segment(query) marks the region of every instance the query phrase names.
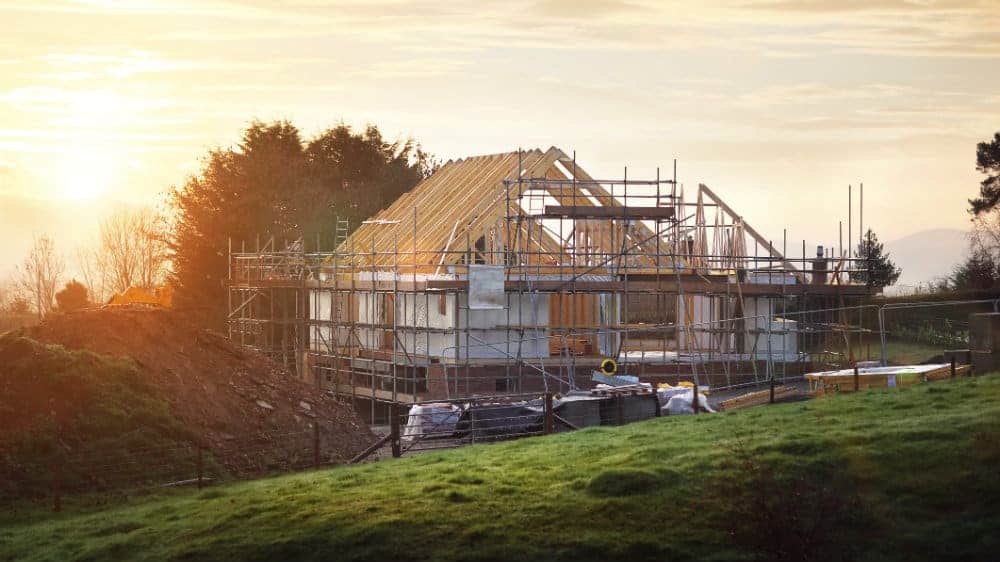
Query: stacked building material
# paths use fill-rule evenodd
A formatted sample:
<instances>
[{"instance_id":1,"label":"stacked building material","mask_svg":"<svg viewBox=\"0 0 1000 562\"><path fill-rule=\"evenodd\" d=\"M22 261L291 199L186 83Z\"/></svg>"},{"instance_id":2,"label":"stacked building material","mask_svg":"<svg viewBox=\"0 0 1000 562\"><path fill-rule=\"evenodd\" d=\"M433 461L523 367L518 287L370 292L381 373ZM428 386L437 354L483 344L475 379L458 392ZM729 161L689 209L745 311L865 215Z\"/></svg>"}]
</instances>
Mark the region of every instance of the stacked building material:
<instances>
[{"instance_id":1,"label":"stacked building material","mask_svg":"<svg viewBox=\"0 0 1000 562\"><path fill-rule=\"evenodd\" d=\"M765 404L771 402L771 392L769 388L764 390L749 393L723 401L719 405L720 410L729 411ZM799 396L799 391L796 387L782 385L774 388L774 401L777 402Z\"/></svg>"},{"instance_id":2,"label":"stacked building material","mask_svg":"<svg viewBox=\"0 0 1000 562\"><path fill-rule=\"evenodd\" d=\"M930 364L850 369L810 373L803 376L810 384L810 391L817 395L829 392L850 392L863 389L911 386L918 383L944 379L953 376L965 376L972 367L968 365L956 366L953 374L951 364Z\"/></svg>"}]
</instances>

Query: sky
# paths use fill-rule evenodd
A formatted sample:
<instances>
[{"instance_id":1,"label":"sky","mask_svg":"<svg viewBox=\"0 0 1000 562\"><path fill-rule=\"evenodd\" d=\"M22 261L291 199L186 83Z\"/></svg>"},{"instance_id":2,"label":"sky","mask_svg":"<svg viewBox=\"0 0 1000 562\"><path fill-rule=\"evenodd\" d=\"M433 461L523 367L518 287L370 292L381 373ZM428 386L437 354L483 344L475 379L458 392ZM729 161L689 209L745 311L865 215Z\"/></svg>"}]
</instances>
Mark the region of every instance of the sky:
<instances>
[{"instance_id":1,"label":"sky","mask_svg":"<svg viewBox=\"0 0 1000 562\"><path fill-rule=\"evenodd\" d=\"M0 237L0 276L7 275L25 254L33 236L49 234L71 262L75 249L93 239L100 217L121 206L163 205L165 192L196 172L208 149L233 146L250 120L289 119L308 136L342 122L356 127L374 122L389 139L413 138L441 160L534 147L559 146L596 177L651 177L678 161L678 179L690 187L705 182L768 238L836 244L838 221L847 221L847 185L865 185L864 221L885 241L932 229L968 229L967 199L978 193L974 146L1000 130L1000 1L869 0L661 2L576 0L430 1L113 1L0 1Z\"/></svg>"}]
</instances>

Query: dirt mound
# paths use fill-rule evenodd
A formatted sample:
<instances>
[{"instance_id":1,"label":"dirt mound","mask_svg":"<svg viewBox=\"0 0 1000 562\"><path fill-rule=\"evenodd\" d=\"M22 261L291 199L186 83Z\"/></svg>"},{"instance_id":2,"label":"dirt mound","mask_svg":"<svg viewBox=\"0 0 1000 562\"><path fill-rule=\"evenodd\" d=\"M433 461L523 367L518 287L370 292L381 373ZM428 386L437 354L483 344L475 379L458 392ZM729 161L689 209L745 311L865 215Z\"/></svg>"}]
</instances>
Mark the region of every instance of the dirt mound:
<instances>
[{"instance_id":1,"label":"dirt mound","mask_svg":"<svg viewBox=\"0 0 1000 562\"><path fill-rule=\"evenodd\" d=\"M311 386L303 383L264 356L241 349L221 335L192 325L176 312L137 306L117 306L50 316L41 324L4 337L23 337L47 344L57 344L71 350L87 350L102 355L131 358L145 383L168 404L171 414L202 445L208 447L217 459L232 470L239 471L266 463L268 468L281 468L283 455L276 451L284 446L300 450L311 445L313 423L318 422L321 432L321 448L324 462L347 460L373 442L376 438L351 409ZM277 453L262 455L261 451Z\"/></svg>"}]
</instances>

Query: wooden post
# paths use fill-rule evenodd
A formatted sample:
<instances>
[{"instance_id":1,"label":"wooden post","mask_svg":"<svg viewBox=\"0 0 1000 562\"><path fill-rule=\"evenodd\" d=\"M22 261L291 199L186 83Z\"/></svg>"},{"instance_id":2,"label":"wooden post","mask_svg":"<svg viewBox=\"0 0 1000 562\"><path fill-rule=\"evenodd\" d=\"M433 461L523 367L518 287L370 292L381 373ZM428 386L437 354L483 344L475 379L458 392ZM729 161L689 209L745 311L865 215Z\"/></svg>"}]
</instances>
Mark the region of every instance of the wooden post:
<instances>
[{"instance_id":1,"label":"wooden post","mask_svg":"<svg viewBox=\"0 0 1000 562\"><path fill-rule=\"evenodd\" d=\"M313 462L314 468L319 468L320 464L320 432L318 420L313 422Z\"/></svg>"},{"instance_id":2,"label":"wooden post","mask_svg":"<svg viewBox=\"0 0 1000 562\"><path fill-rule=\"evenodd\" d=\"M775 401L775 379L773 373L770 379L769 388L770 391L769 396L769 403L774 405Z\"/></svg>"},{"instance_id":3,"label":"wooden post","mask_svg":"<svg viewBox=\"0 0 1000 562\"><path fill-rule=\"evenodd\" d=\"M198 489L202 489L203 485L203 449L200 443L197 447L197 485Z\"/></svg>"},{"instance_id":4,"label":"wooden post","mask_svg":"<svg viewBox=\"0 0 1000 562\"><path fill-rule=\"evenodd\" d=\"M853 379L854 381L854 391L857 392L860 390L860 383L859 368L855 364L854 371L854 375Z\"/></svg>"},{"instance_id":5,"label":"wooden post","mask_svg":"<svg viewBox=\"0 0 1000 562\"><path fill-rule=\"evenodd\" d=\"M61 511L61 481L59 469L59 464L53 464L52 469L52 483L53 505L53 511L57 513Z\"/></svg>"},{"instance_id":6,"label":"wooden post","mask_svg":"<svg viewBox=\"0 0 1000 562\"><path fill-rule=\"evenodd\" d=\"M544 414L543 433L547 435L553 433L554 427L553 395L551 392L550 392L546 392L544 399Z\"/></svg>"},{"instance_id":7,"label":"wooden post","mask_svg":"<svg viewBox=\"0 0 1000 562\"><path fill-rule=\"evenodd\" d=\"M476 440L476 421L477 408L475 403L472 403L468 409L470 422L469 427L469 431L470 441L475 444ZM458 388L459 381L458 378L458 372L456 367L456 391Z\"/></svg>"},{"instance_id":8,"label":"wooden post","mask_svg":"<svg viewBox=\"0 0 1000 562\"><path fill-rule=\"evenodd\" d=\"M956 366L956 358L953 356L950 363L950 368L951 378L955 378L956 376L957 371Z\"/></svg>"},{"instance_id":9,"label":"wooden post","mask_svg":"<svg viewBox=\"0 0 1000 562\"><path fill-rule=\"evenodd\" d=\"M401 449L399 415L397 404L395 402L390 405L390 423L392 456L395 458L400 458L402 453Z\"/></svg>"},{"instance_id":10,"label":"wooden post","mask_svg":"<svg viewBox=\"0 0 1000 562\"><path fill-rule=\"evenodd\" d=\"M51 466L52 476L53 511L57 513L61 511L61 468L63 461L59 460L55 460ZM56 430L55 441L59 443L62 425L57 418L52 420L56 425Z\"/></svg>"},{"instance_id":11,"label":"wooden post","mask_svg":"<svg viewBox=\"0 0 1000 562\"><path fill-rule=\"evenodd\" d=\"M697 379L693 383L693 396L692 405L693 413L698 414L700 409L699 398L699 393Z\"/></svg>"},{"instance_id":12,"label":"wooden post","mask_svg":"<svg viewBox=\"0 0 1000 562\"><path fill-rule=\"evenodd\" d=\"M354 464L363 460L374 453L388 442L390 441L391 435L386 435L378 440L349 461L348 464Z\"/></svg>"}]
</instances>

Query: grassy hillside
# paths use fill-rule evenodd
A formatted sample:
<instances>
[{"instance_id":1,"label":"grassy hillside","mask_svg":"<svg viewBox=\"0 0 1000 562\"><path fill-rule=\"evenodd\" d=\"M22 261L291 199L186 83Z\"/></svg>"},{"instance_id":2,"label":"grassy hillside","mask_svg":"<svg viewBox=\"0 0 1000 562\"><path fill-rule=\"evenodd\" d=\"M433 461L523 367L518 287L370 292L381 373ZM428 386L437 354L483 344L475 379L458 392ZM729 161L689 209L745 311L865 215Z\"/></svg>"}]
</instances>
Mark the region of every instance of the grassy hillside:
<instances>
[{"instance_id":1,"label":"grassy hillside","mask_svg":"<svg viewBox=\"0 0 1000 562\"><path fill-rule=\"evenodd\" d=\"M1000 376L996 375L720 414L658 419L619 428L602 428L264 480L172 495L99 511L70 513L7 525L0 530L0 560L110 560L122 558L156 560L495 560L499 559L624 560L748 559L991 560L1000 547Z\"/></svg>"},{"instance_id":2,"label":"grassy hillside","mask_svg":"<svg viewBox=\"0 0 1000 562\"><path fill-rule=\"evenodd\" d=\"M131 464L127 460L152 447L165 447L193 437L173 415L168 402L142 375L134 361L100 355L86 351L72 351L56 345L47 345L28 338L8 335L0 338L0 499L39 497L48 493L53 468L60 470L65 487L71 489L80 485L101 487L101 483L92 481L107 474L89 472L92 467L122 466L115 478L132 481L155 477L155 467ZM184 462L182 458L165 453L159 464Z\"/></svg>"},{"instance_id":3,"label":"grassy hillside","mask_svg":"<svg viewBox=\"0 0 1000 562\"><path fill-rule=\"evenodd\" d=\"M0 503L10 499L43 501L53 487L67 494L130 490L138 486L156 486L197 476L200 457L204 475L218 480L291 470L314 464L314 436L319 433L319 463L339 463L351 458L377 439L352 410L313 385L303 383L265 356L242 349L222 336L191 324L184 315L171 310L132 306L115 306L52 314L37 326L0 335Z\"/></svg>"}]
</instances>

